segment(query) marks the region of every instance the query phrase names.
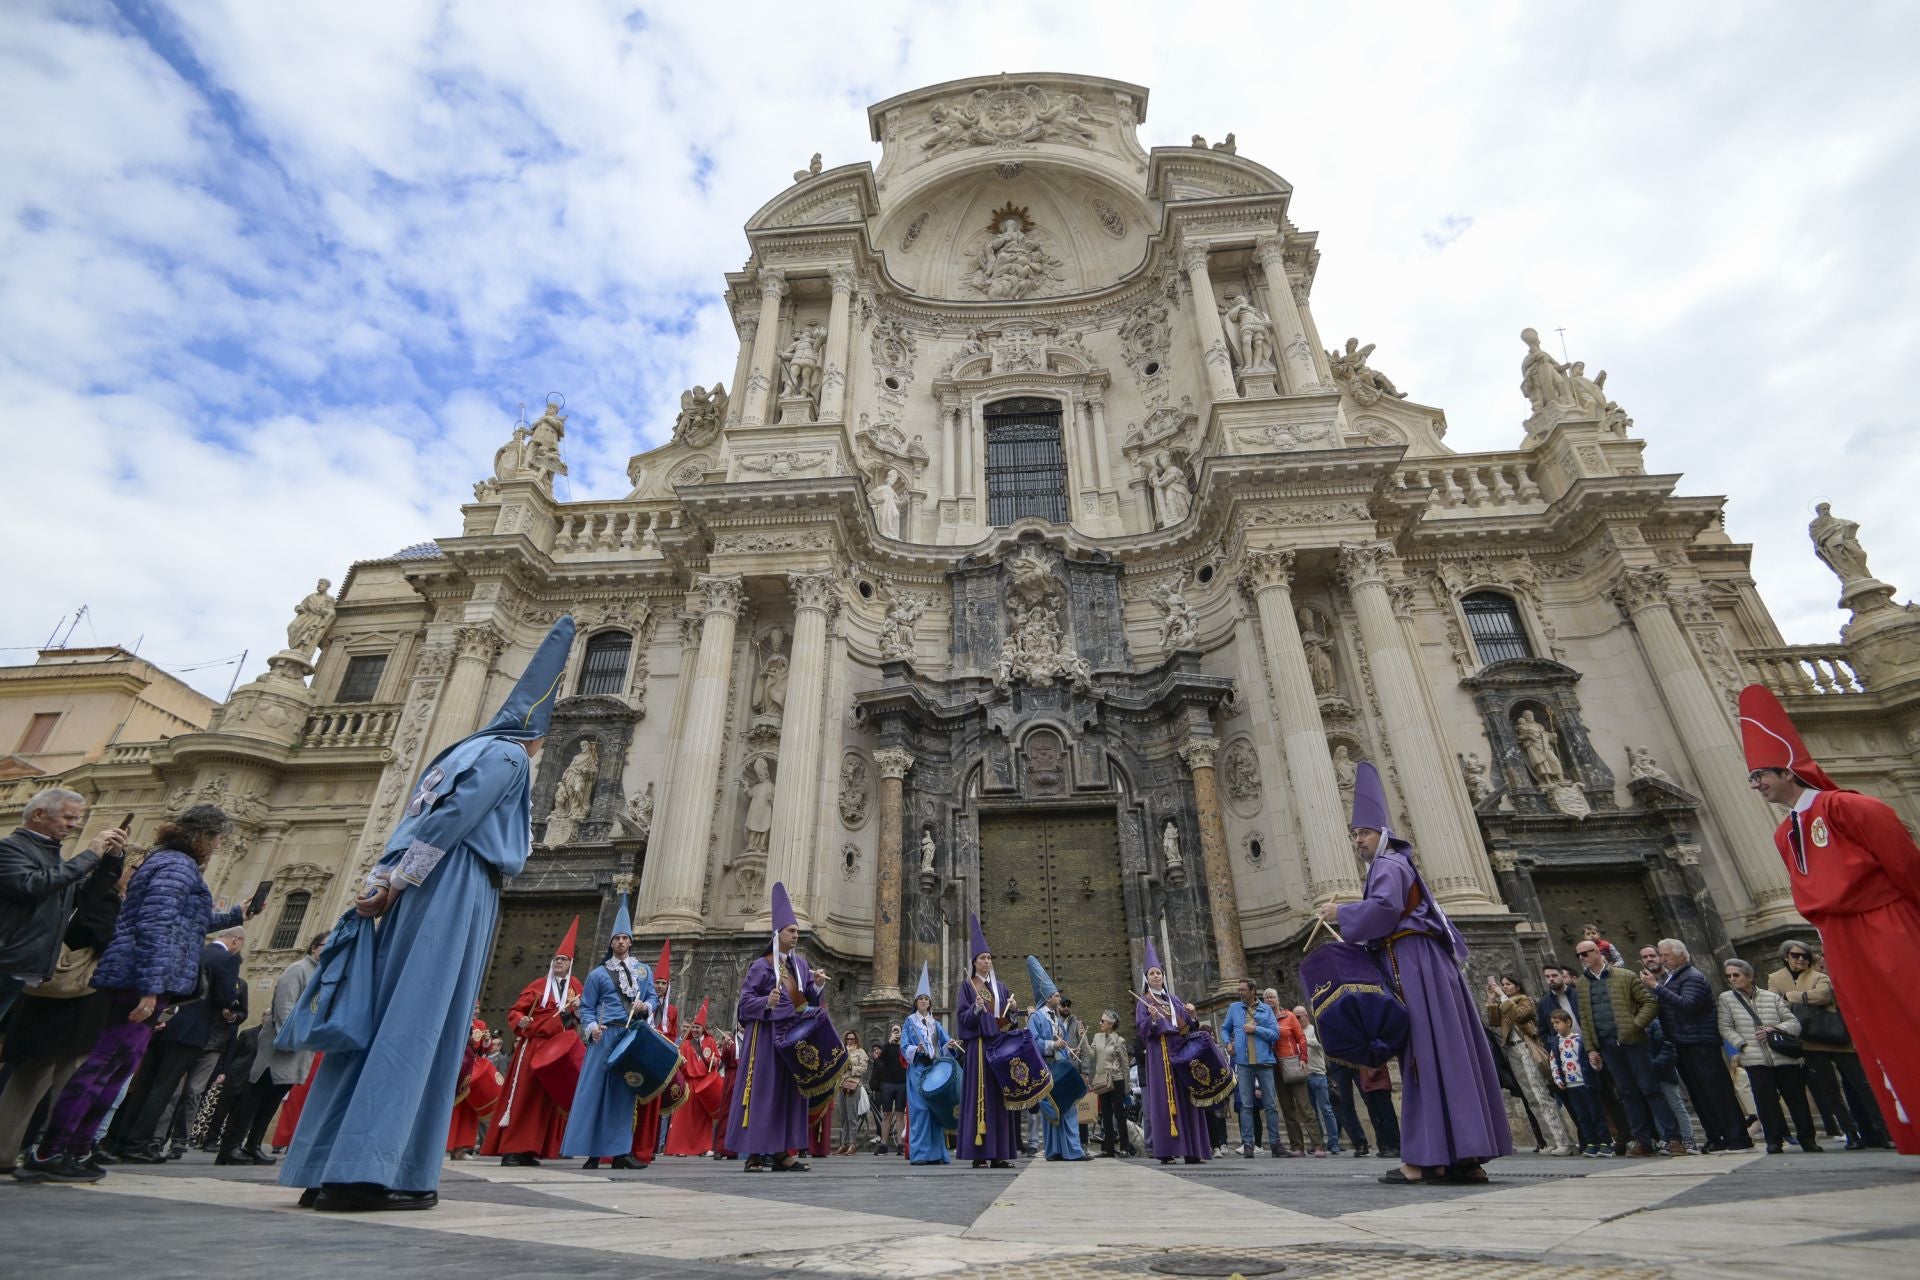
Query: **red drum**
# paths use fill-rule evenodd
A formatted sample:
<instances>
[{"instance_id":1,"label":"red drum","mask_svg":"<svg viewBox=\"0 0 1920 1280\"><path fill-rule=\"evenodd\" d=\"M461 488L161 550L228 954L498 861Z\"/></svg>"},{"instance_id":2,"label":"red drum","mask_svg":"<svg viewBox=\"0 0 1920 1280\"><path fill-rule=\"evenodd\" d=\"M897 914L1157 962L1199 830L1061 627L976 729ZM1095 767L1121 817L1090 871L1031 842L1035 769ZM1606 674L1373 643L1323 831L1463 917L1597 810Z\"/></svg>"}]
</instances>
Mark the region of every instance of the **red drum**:
<instances>
[{"instance_id":1,"label":"red drum","mask_svg":"<svg viewBox=\"0 0 1920 1280\"><path fill-rule=\"evenodd\" d=\"M847 1052L825 1009L814 1005L776 1024L776 1047L803 1096L815 1100L832 1093L847 1068Z\"/></svg>"},{"instance_id":2,"label":"red drum","mask_svg":"<svg viewBox=\"0 0 1920 1280\"><path fill-rule=\"evenodd\" d=\"M694 1099L702 1110L710 1114L717 1114L729 1102L729 1090L724 1076L716 1067L697 1082L693 1088Z\"/></svg>"},{"instance_id":3,"label":"red drum","mask_svg":"<svg viewBox=\"0 0 1920 1280\"><path fill-rule=\"evenodd\" d=\"M668 1119L693 1096L693 1092L689 1087L682 1072L676 1071L661 1098L661 1109L660 1114L662 1121Z\"/></svg>"},{"instance_id":4,"label":"red drum","mask_svg":"<svg viewBox=\"0 0 1920 1280\"><path fill-rule=\"evenodd\" d=\"M1237 1081L1234 1065L1207 1031L1187 1033L1172 1051L1173 1065L1185 1085L1189 1099L1197 1108L1211 1107L1234 1093Z\"/></svg>"},{"instance_id":5,"label":"red drum","mask_svg":"<svg viewBox=\"0 0 1920 1280\"><path fill-rule=\"evenodd\" d=\"M484 1057L475 1061L468 1077L462 1084L461 1093L456 1099L456 1104L463 1102L479 1117L484 1118L492 1114L501 1099L505 1083L504 1076Z\"/></svg>"},{"instance_id":6,"label":"red drum","mask_svg":"<svg viewBox=\"0 0 1920 1280\"><path fill-rule=\"evenodd\" d=\"M1004 1105L1011 1111L1023 1111L1036 1106L1050 1095L1053 1085L1053 1075L1034 1040L1024 1030L999 1033L988 1046L988 1066L1000 1090Z\"/></svg>"},{"instance_id":7,"label":"red drum","mask_svg":"<svg viewBox=\"0 0 1920 1280\"><path fill-rule=\"evenodd\" d=\"M533 1075L554 1103L563 1111L571 1109L585 1055L585 1045L572 1031L564 1031L545 1039L531 1051L530 1064Z\"/></svg>"}]
</instances>

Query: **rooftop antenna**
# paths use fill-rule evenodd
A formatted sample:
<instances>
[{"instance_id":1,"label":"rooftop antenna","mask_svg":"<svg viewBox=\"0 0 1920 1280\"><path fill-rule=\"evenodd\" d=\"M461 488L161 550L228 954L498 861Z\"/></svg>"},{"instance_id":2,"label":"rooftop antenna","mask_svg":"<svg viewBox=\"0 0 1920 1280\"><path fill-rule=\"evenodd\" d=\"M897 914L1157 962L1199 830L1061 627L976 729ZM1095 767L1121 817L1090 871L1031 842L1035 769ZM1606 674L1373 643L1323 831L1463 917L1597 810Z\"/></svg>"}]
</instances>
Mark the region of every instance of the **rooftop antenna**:
<instances>
[{"instance_id":1,"label":"rooftop antenna","mask_svg":"<svg viewBox=\"0 0 1920 1280\"><path fill-rule=\"evenodd\" d=\"M54 639L58 636L60 629L67 622L67 615L63 614L56 624L42 648L47 649L53 648Z\"/></svg>"},{"instance_id":2,"label":"rooftop antenna","mask_svg":"<svg viewBox=\"0 0 1920 1280\"><path fill-rule=\"evenodd\" d=\"M1570 360L1567 349L1564 336L1566 331L1565 327L1557 327L1554 331L1560 338L1563 354L1563 362Z\"/></svg>"},{"instance_id":3,"label":"rooftop antenna","mask_svg":"<svg viewBox=\"0 0 1920 1280\"><path fill-rule=\"evenodd\" d=\"M89 611L88 606L83 604L76 612L68 626L65 635L61 637L58 646L52 646L64 649L81 620L86 617Z\"/></svg>"}]
</instances>

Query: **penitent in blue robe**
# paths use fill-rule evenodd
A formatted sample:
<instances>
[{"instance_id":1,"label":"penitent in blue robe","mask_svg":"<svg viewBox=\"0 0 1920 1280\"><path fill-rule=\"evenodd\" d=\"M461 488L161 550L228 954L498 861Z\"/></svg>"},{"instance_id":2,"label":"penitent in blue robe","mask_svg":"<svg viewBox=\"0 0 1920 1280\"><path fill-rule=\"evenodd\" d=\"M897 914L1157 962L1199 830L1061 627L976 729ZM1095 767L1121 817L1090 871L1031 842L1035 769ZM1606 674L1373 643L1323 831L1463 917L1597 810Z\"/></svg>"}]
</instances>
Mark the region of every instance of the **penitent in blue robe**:
<instances>
[{"instance_id":1,"label":"penitent in blue robe","mask_svg":"<svg viewBox=\"0 0 1920 1280\"><path fill-rule=\"evenodd\" d=\"M945 1137L946 1129L934 1114L922 1091L922 1082L932 1064L945 1056L951 1038L942 1024L929 1016L924 1019L918 1014L908 1016L903 1029L901 1051L908 1065L907 1086L909 1122L909 1159L916 1164L951 1162ZM878 1052L890 1051L885 1045Z\"/></svg>"},{"instance_id":2,"label":"penitent in blue robe","mask_svg":"<svg viewBox=\"0 0 1920 1280\"><path fill-rule=\"evenodd\" d=\"M407 886L377 926L373 1037L364 1051L328 1052L316 1070L290 1151L280 1169L279 1182L290 1187L313 1188L327 1184L360 1183L409 1192L437 1190L444 1155L447 1124L498 914L500 877L520 873L531 851L529 758L517 740L485 735L467 739L441 755L427 771L379 863Z\"/></svg>"},{"instance_id":3,"label":"penitent in blue robe","mask_svg":"<svg viewBox=\"0 0 1920 1280\"><path fill-rule=\"evenodd\" d=\"M563 1156L616 1157L629 1154L633 1145L637 1103L635 1091L626 1083L623 1073L608 1068L607 1060L629 1026L628 1002L621 996L614 976L604 963L593 970L586 979L578 1015L583 1029L598 1025L603 1029L599 1041L589 1041L560 1150ZM633 965L638 1000L650 1006L656 1001L656 989L650 968L641 962Z\"/></svg>"},{"instance_id":4,"label":"penitent in blue robe","mask_svg":"<svg viewBox=\"0 0 1920 1280\"><path fill-rule=\"evenodd\" d=\"M1040 1104L1045 1127L1044 1155L1049 1159L1082 1160L1086 1157L1080 1134L1077 1105L1073 1114L1063 1117L1050 1098ZM1029 1024L1030 1033L1050 1066L1054 1061L1072 1061L1072 1056L1069 1048L1050 1049L1051 1042L1065 1038L1064 1028L1046 1007L1035 1009Z\"/></svg>"}]
</instances>

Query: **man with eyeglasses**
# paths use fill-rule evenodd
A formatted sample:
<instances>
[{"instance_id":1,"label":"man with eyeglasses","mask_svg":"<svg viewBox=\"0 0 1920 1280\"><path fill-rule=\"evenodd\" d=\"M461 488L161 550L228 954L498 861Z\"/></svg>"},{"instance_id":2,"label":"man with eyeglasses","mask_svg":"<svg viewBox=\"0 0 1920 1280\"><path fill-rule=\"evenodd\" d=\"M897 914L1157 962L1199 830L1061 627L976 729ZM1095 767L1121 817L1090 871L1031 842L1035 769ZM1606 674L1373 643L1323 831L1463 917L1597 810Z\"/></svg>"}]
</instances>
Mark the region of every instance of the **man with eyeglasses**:
<instances>
[{"instance_id":1,"label":"man with eyeglasses","mask_svg":"<svg viewBox=\"0 0 1920 1280\"><path fill-rule=\"evenodd\" d=\"M1830 978L1814 963L1814 950L1807 941L1789 940L1779 948L1784 967L1768 975L1767 988L1787 1000L1802 1024L1801 1040L1805 1049L1804 1067L1808 1085L1824 1113L1841 1124L1849 1151L1891 1147L1878 1109L1856 1053L1849 1042L1831 1042L1808 1036L1813 1017L1825 1010L1839 1016Z\"/></svg>"},{"instance_id":2,"label":"man with eyeglasses","mask_svg":"<svg viewBox=\"0 0 1920 1280\"><path fill-rule=\"evenodd\" d=\"M1738 706L1751 787L1764 799L1789 811L1775 833L1797 909L1819 930L1834 991L1847 1010L1847 1030L1897 1151L1920 1155L1920 1023L1908 994L1920 965L1920 849L1896 812L1882 801L1839 787L1815 762L1775 696L1762 685L1743 689Z\"/></svg>"},{"instance_id":3,"label":"man with eyeglasses","mask_svg":"<svg viewBox=\"0 0 1920 1280\"><path fill-rule=\"evenodd\" d=\"M1653 1071L1646 1029L1658 1015L1658 1004L1637 976L1625 968L1611 965L1597 941L1583 938L1576 946L1576 956L1583 968L1578 988L1579 1022L1585 1033L1591 1066L1605 1070L1626 1110L1630 1135L1629 1156L1682 1155L1687 1151L1677 1137L1669 1137L1663 1146L1656 1146L1655 1125L1661 1134L1676 1135L1679 1130Z\"/></svg>"}]
</instances>

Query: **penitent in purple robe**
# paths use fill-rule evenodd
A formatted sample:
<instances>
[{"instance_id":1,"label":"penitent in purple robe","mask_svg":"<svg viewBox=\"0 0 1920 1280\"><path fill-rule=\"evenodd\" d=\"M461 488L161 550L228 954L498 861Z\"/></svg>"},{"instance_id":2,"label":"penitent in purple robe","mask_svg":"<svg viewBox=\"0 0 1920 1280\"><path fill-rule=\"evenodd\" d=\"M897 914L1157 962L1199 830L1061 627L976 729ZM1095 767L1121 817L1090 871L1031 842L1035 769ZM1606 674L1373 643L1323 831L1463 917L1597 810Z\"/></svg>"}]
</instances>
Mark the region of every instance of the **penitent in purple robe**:
<instances>
[{"instance_id":1,"label":"penitent in purple robe","mask_svg":"<svg viewBox=\"0 0 1920 1280\"><path fill-rule=\"evenodd\" d=\"M1023 1031L1001 1031L992 1005L978 1001L972 981L961 982L956 1000L958 1037L963 1047L963 1087L957 1138L959 1158L970 1160L1012 1160L1018 1155L1018 1134L1016 1116L1005 1107L997 1081L988 1063L988 1052L1003 1035L1026 1035ZM1011 996L997 981L991 985L1002 1008Z\"/></svg>"},{"instance_id":2,"label":"penitent in purple robe","mask_svg":"<svg viewBox=\"0 0 1920 1280\"><path fill-rule=\"evenodd\" d=\"M738 1000L737 1018L746 1028L739 1051L725 1141L726 1149L751 1155L777 1155L808 1150L808 1104L775 1046L775 1034L780 1024L793 1015L786 999L770 1005L768 998L777 983L771 954L756 958L746 974ZM788 953L809 1006L818 1006L821 990L804 958Z\"/></svg>"},{"instance_id":3,"label":"penitent in purple robe","mask_svg":"<svg viewBox=\"0 0 1920 1280\"><path fill-rule=\"evenodd\" d=\"M1346 941L1381 948L1389 937L1406 929L1419 932L1392 942L1391 951L1411 1023L1410 1043L1400 1059L1403 1090L1401 1157L1409 1165L1432 1167L1494 1158L1512 1153L1512 1140L1497 1071L1478 1012L1461 971L1467 952L1465 942L1432 898L1404 847L1382 847L1369 868L1363 900L1340 907L1337 926ZM1404 909L1417 887L1419 904L1410 914Z\"/></svg>"},{"instance_id":4,"label":"penitent in purple robe","mask_svg":"<svg viewBox=\"0 0 1920 1280\"><path fill-rule=\"evenodd\" d=\"M1144 1116L1151 1133L1153 1154L1160 1159L1210 1159L1212 1152L1206 1115L1189 1100L1186 1085L1171 1059L1196 1023L1190 1008L1170 992L1149 992L1149 999L1163 999L1171 1005L1172 1017L1151 1013L1146 1002L1136 1002L1136 1029L1146 1050L1140 1066Z\"/></svg>"}]
</instances>

